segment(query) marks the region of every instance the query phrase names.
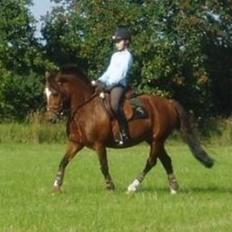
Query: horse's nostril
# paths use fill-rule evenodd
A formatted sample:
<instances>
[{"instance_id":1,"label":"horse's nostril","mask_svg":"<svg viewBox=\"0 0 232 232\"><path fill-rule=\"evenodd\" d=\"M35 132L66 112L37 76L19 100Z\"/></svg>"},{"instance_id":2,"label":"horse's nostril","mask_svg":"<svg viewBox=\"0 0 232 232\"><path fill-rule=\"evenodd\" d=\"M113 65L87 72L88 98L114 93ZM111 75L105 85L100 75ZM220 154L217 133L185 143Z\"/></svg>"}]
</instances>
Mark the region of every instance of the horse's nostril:
<instances>
[{"instance_id":1,"label":"horse's nostril","mask_svg":"<svg viewBox=\"0 0 232 232\"><path fill-rule=\"evenodd\" d=\"M58 122L58 119L56 118L52 118L54 119L49 120L49 122L54 124Z\"/></svg>"},{"instance_id":2,"label":"horse's nostril","mask_svg":"<svg viewBox=\"0 0 232 232\"><path fill-rule=\"evenodd\" d=\"M49 111L50 112L46 112L46 118L48 122L55 123L58 121L57 115Z\"/></svg>"}]
</instances>

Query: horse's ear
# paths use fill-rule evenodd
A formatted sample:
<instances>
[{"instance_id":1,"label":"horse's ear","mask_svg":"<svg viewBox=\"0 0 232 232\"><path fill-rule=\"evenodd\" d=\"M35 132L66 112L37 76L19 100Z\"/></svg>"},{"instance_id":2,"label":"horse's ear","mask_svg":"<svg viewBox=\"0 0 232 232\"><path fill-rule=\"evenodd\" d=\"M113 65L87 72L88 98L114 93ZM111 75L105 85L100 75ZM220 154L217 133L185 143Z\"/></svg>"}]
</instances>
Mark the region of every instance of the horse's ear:
<instances>
[{"instance_id":1,"label":"horse's ear","mask_svg":"<svg viewBox=\"0 0 232 232\"><path fill-rule=\"evenodd\" d=\"M49 71L46 71L45 74L45 79L48 80L50 76L51 75Z\"/></svg>"},{"instance_id":2,"label":"horse's ear","mask_svg":"<svg viewBox=\"0 0 232 232\"><path fill-rule=\"evenodd\" d=\"M56 82L60 85L61 85L66 82L67 82L67 79L65 77L61 76L58 75L56 78Z\"/></svg>"}]
</instances>

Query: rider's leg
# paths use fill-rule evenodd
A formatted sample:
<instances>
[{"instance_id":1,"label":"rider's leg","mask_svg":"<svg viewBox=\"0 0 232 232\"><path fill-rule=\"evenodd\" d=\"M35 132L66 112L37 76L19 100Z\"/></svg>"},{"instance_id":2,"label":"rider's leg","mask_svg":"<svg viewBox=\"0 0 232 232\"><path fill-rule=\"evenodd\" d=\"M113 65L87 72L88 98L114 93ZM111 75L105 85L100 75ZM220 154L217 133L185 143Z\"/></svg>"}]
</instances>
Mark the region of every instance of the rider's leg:
<instances>
[{"instance_id":1,"label":"rider's leg","mask_svg":"<svg viewBox=\"0 0 232 232\"><path fill-rule=\"evenodd\" d=\"M123 111L123 97L125 92L125 88L122 86L116 86L111 90L110 94L111 98L111 106L117 120L118 120L120 132L121 134L121 140L119 143L119 144L123 144L124 143L129 139L128 132L128 124Z\"/></svg>"}]
</instances>

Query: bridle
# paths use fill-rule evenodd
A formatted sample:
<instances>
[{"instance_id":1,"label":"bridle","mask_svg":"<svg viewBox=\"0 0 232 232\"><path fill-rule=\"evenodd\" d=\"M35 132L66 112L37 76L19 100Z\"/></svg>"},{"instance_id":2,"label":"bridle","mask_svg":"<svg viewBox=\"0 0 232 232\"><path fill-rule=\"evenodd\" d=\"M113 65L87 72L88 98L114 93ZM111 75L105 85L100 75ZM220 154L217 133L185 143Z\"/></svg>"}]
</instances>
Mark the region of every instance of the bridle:
<instances>
[{"instance_id":1,"label":"bridle","mask_svg":"<svg viewBox=\"0 0 232 232\"><path fill-rule=\"evenodd\" d=\"M71 115L71 119L73 119L78 110L90 102L97 96L98 96L98 93L96 92L94 92L87 100L82 103L78 105L72 113Z\"/></svg>"},{"instance_id":2,"label":"bridle","mask_svg":"<svg viewBox=\"0 0 232 232\"><path fill-rule=\"evenodd\" d=\"M58 90L60 91L56 91L62 96L60 97L64 99L60 102L62 103L57 106L47 106L47 112L50 112L58 118L60 118L60 116L63 116L66 112L70 112L68 111L70 110L66 109L68 107L65 107L65 94L62 94L62 91ZM53 93L52 92L51 90L51 93L52 94L55 94Z\"/></svg>"},{"instance_id":3,"label":"bridle","mask_svg":"<svg viewBox=\"0 0 232 232\"><path fill-rule=\"evenodd\" d=\"M59 118L59 117L64 115L70 113L70 106L69 109L66 107L65 106L65 100L66 99L62 100L62 104L61 104L57 107L49 107L48 105L47 110L47 112L50 112L55 115ZM76 114L80 108L81 108L90 102L97 96L98 96L98 93L96 92L94 92L89 98L80 104L76 106L72 113L71 112L70 119L73 119ZM61 94L62 95L61 98L63 96L64 98L64 93L63 95Z\"/></svg>"}]
</instances>

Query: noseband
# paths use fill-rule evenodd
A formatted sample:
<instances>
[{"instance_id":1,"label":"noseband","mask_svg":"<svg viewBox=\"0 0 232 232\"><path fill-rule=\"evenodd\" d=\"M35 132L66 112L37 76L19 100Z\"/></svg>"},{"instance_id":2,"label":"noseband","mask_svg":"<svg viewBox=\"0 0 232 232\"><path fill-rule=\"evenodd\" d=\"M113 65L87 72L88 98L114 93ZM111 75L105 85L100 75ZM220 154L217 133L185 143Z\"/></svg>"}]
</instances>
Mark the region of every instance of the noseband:
<instances>
[{"instance_id":1,"label":"noseband","mask_svg":"<svg viewBox=\"0 0 232 232\"><path fill-rule=\"evenodd\" d=\"M71 109L69 108L71 107L65 106L64 102L65 104L65 99L64 99L61 104L57 107L49 107L48 105L47 110L47 112L50 112L58 117L58 118L69 113L70 113ZM95 97L99 94L95 92L89 97L91 98L89 98L80 104L76 106L74 110L71 114L70 116L72 120L73 116L74 117L78 110L87 104L95 98ZM63 93L62 98L64 95Z\"/></svg>"},{"instance_id":2,"label":"noseband","mask_svg":"<svg viewBox=\"0 0 232 232\"><path fill-rule=\"evenodd\" d=\"M65 108L62 103L60 106L55 108L56 107L47 107L47 112L50 112L58 117L58 118L62 116L70 111L69 109L65 109Z\"/></svg>"},{"instance_id":3,"label":"noseband","mask_svg":"<svg viewBox=\"0 0 232 232\"><path fill-rule=\"evenodd\" d=\"M67 98L65 94L63 93L61 93L63 92L59 90L57 91L60 95L61 100L62 99L60 102L62 102L57 106L47 106L47 112L49 112L53 114L57 117L59 118L70 111L68 107L65 103Z\"/></svg>"}]
</instances>

